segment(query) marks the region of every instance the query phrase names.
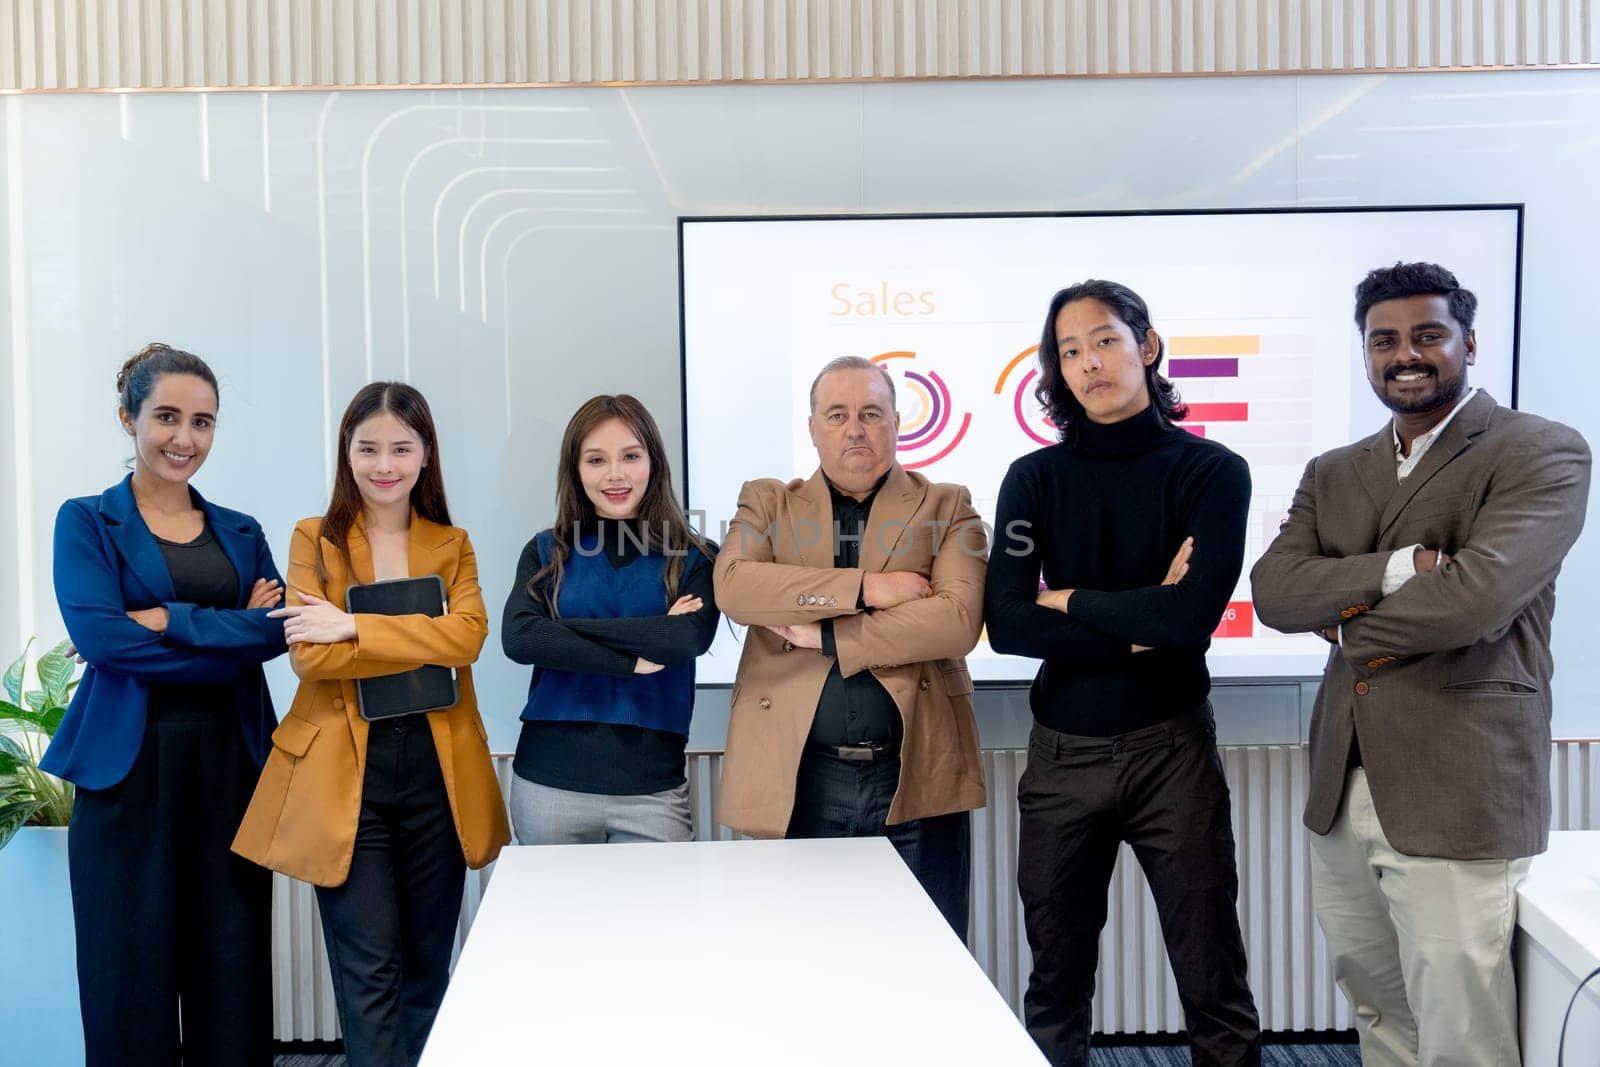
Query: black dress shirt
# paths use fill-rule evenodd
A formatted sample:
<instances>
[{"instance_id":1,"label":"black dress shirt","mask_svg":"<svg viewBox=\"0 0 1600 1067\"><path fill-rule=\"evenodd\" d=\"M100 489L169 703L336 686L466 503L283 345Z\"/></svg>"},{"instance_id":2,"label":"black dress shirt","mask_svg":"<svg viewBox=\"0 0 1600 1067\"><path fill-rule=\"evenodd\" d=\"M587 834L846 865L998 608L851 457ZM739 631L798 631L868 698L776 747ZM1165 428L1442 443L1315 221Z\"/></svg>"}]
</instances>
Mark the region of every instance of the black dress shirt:
<instances>
[{"instance_id":1,"label":"black dress shirt","mask_svg":"<svg viewBox=\"0 0 1600 1067\"><path fill-rule=\"evenodd\" d=\"M863 670L845 679L837 665L832 620L822 622L822 652L835 660L821 692L808 743L826 746L862 744L896 745L904 730L899 711L892 697L869 671ZM835 568L858 568L861 546L872 505L887 476L886 472L863 501L858 501L829 484L833 518L834 564ZM859 594L857 608L865 608L864 593Z\"/></svg>"}]
</instances>

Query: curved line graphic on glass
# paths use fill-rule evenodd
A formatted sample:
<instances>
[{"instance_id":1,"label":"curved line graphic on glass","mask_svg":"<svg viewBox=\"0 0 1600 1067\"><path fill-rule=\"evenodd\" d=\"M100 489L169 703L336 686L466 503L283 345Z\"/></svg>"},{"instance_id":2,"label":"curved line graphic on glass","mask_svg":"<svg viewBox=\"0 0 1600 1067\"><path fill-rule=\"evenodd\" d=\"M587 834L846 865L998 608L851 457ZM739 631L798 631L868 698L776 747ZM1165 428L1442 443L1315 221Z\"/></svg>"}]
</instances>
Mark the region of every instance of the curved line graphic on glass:
<instances>
[{"instance_id":1,"label":"curved line graphic on glass","mask_svg":"<svg viewBox=\"0 0 1600 1067\"><path fill-rule=\"evenodd\" d=\"M450 137L430 142L414 154L403 172L399 193L400 285L403 378L410 381L411 324L409 272L409 222L410 186L415 172L424 159L440 149L469 144L481 151L489 145L522 146L576 143L570 140L539 137L474 135ZM470 168L457 174L447 183L434 200L431 219L433 296L438 300L441 295L439 225L445 200L460 182L479 174L534 171L548 173L588 173L621 172L621 167L552 166L534 167L508 166ZM464 270L464 264L458 263L457 270ZM607 143L597 139L594 144Z\"/></svg>"},{"instance_id":2,"label":"curved line graphic on glass","mask_svg":"<svg viewBox=\"0 0 1600 1067\"><path fill-rule=\"evenodd\" d=\"M362 149L358 184L361 230L363 327L367 376L371 377L372 345L371 164L376 147L386 131L403 117L423 113L456 112L458 132L462 120L468 112L482 117L489 113L554 114L587 114L591 109L580 106L519 105L469 103L463 93L458 91L456 103L436 104L419 104L397 109L384 117L368 134ZM586 143L591 139L569 139L556 139L558 141ZM319 150L323 131L319 128ZM478 100L485 99L480 93Z\"/></svg>"}]
</instances>

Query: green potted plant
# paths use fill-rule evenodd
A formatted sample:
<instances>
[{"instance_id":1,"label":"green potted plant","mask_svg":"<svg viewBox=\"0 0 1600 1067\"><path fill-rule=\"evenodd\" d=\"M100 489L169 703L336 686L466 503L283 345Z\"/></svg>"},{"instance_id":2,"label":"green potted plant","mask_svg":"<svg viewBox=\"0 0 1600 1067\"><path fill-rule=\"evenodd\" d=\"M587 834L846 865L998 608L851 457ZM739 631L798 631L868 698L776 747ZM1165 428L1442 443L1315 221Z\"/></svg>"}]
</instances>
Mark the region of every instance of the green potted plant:
<instances>
[{"instance_id":1,"label":"green potted plant","mask_svg":"<svg viewBox=\"0 0 1600 1067\"><path fill-rule=\"evenodd\" d=\"M31 638L21 654L2 675L6 700L0 700L0 849L25 825L60 827L69 823L73 797L73 786L38 769L38 763L63 716L72 691L76 687L74 658L68 655L71 643L65 640L36 659L35 674L40 688L24 689L27 660L33 642Z\"/></svg>"},{"instance_id":2,"label":"green potted plant","mask_svg":"<svg viewBox=\"0 0 1600 1067\"><path fill-rule=\"evenodd\" d=\"M73 802L73 786L39 770L38 762L60 722L74 687L75 662L65 641L37 657L33 671L38 688L27 686L29 644L0 678L4 698L0 700L0 913L18 920L7 924L7 958L11 965L0 968L0 1033L4 1034L6 1062L52 1064L83 1063L84 1053L77 995L76 949L68 871L67 827Z\"/></svg>"}]
</instances>

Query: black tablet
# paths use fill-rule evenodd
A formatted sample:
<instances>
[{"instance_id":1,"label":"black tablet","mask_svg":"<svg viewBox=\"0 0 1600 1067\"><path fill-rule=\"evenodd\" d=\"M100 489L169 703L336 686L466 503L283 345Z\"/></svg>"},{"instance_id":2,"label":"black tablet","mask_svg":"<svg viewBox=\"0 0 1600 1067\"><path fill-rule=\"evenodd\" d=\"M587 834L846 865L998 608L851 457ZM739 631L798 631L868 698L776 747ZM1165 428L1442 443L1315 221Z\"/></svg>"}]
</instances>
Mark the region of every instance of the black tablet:
<instances>
[{"instance_id":1,"label":"black tablet","mask_svg":"<svg viewBox=\"0 0 1600 1067\"><path fill-rule=\"evenodd\" d=\"M359 709L363 718L370 721L452 707L459 701L459 693L455 671L448 667L428 665L397 674L357 680ZM346 592L346 610L354 614L443 616L447 610L444 582L438 574L421 577L385 580L363 585L351 585Z\"/></svg>"}]
</instances>

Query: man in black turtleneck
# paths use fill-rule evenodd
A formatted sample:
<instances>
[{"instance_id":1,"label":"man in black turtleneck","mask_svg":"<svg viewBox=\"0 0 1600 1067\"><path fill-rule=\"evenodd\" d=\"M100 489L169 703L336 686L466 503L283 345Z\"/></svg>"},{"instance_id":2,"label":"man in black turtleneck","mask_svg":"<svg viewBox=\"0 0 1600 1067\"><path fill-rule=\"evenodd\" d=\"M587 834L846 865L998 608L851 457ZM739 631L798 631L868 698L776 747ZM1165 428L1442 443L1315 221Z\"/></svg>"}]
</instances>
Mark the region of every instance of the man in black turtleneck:
<instances>
[{"instance_id":1,"label":"man in black turtleneck","mask_svg":"<svg viewBox=\"0 0 1600 1067\"><path fill-rule=\"evenodd\" d=\"M989 641L995 650L1044 660L1029 695L1035 720L1026 770L1019 785L1020 829L1018 881L1034 964L1024 1002L1028 1030L1054 1065L1087 1063L1099 932L1106 921L1108 885L1121 841L1131 844L1154 894L1196 1064L1259 1063L1259 1029L1236 911L1237 875L1228 791L1216 749L1204 652L1240 576L1251 477L1238 455L1173 425L1182 412L1176 393L1158 371L1164 350L1142 298L1117 282L1088 281L1059 292L1051 303L1039 352L1043 399L1063 441L1015 461L1000 488L985 602Z\"/></svg>"}]
</instances>

